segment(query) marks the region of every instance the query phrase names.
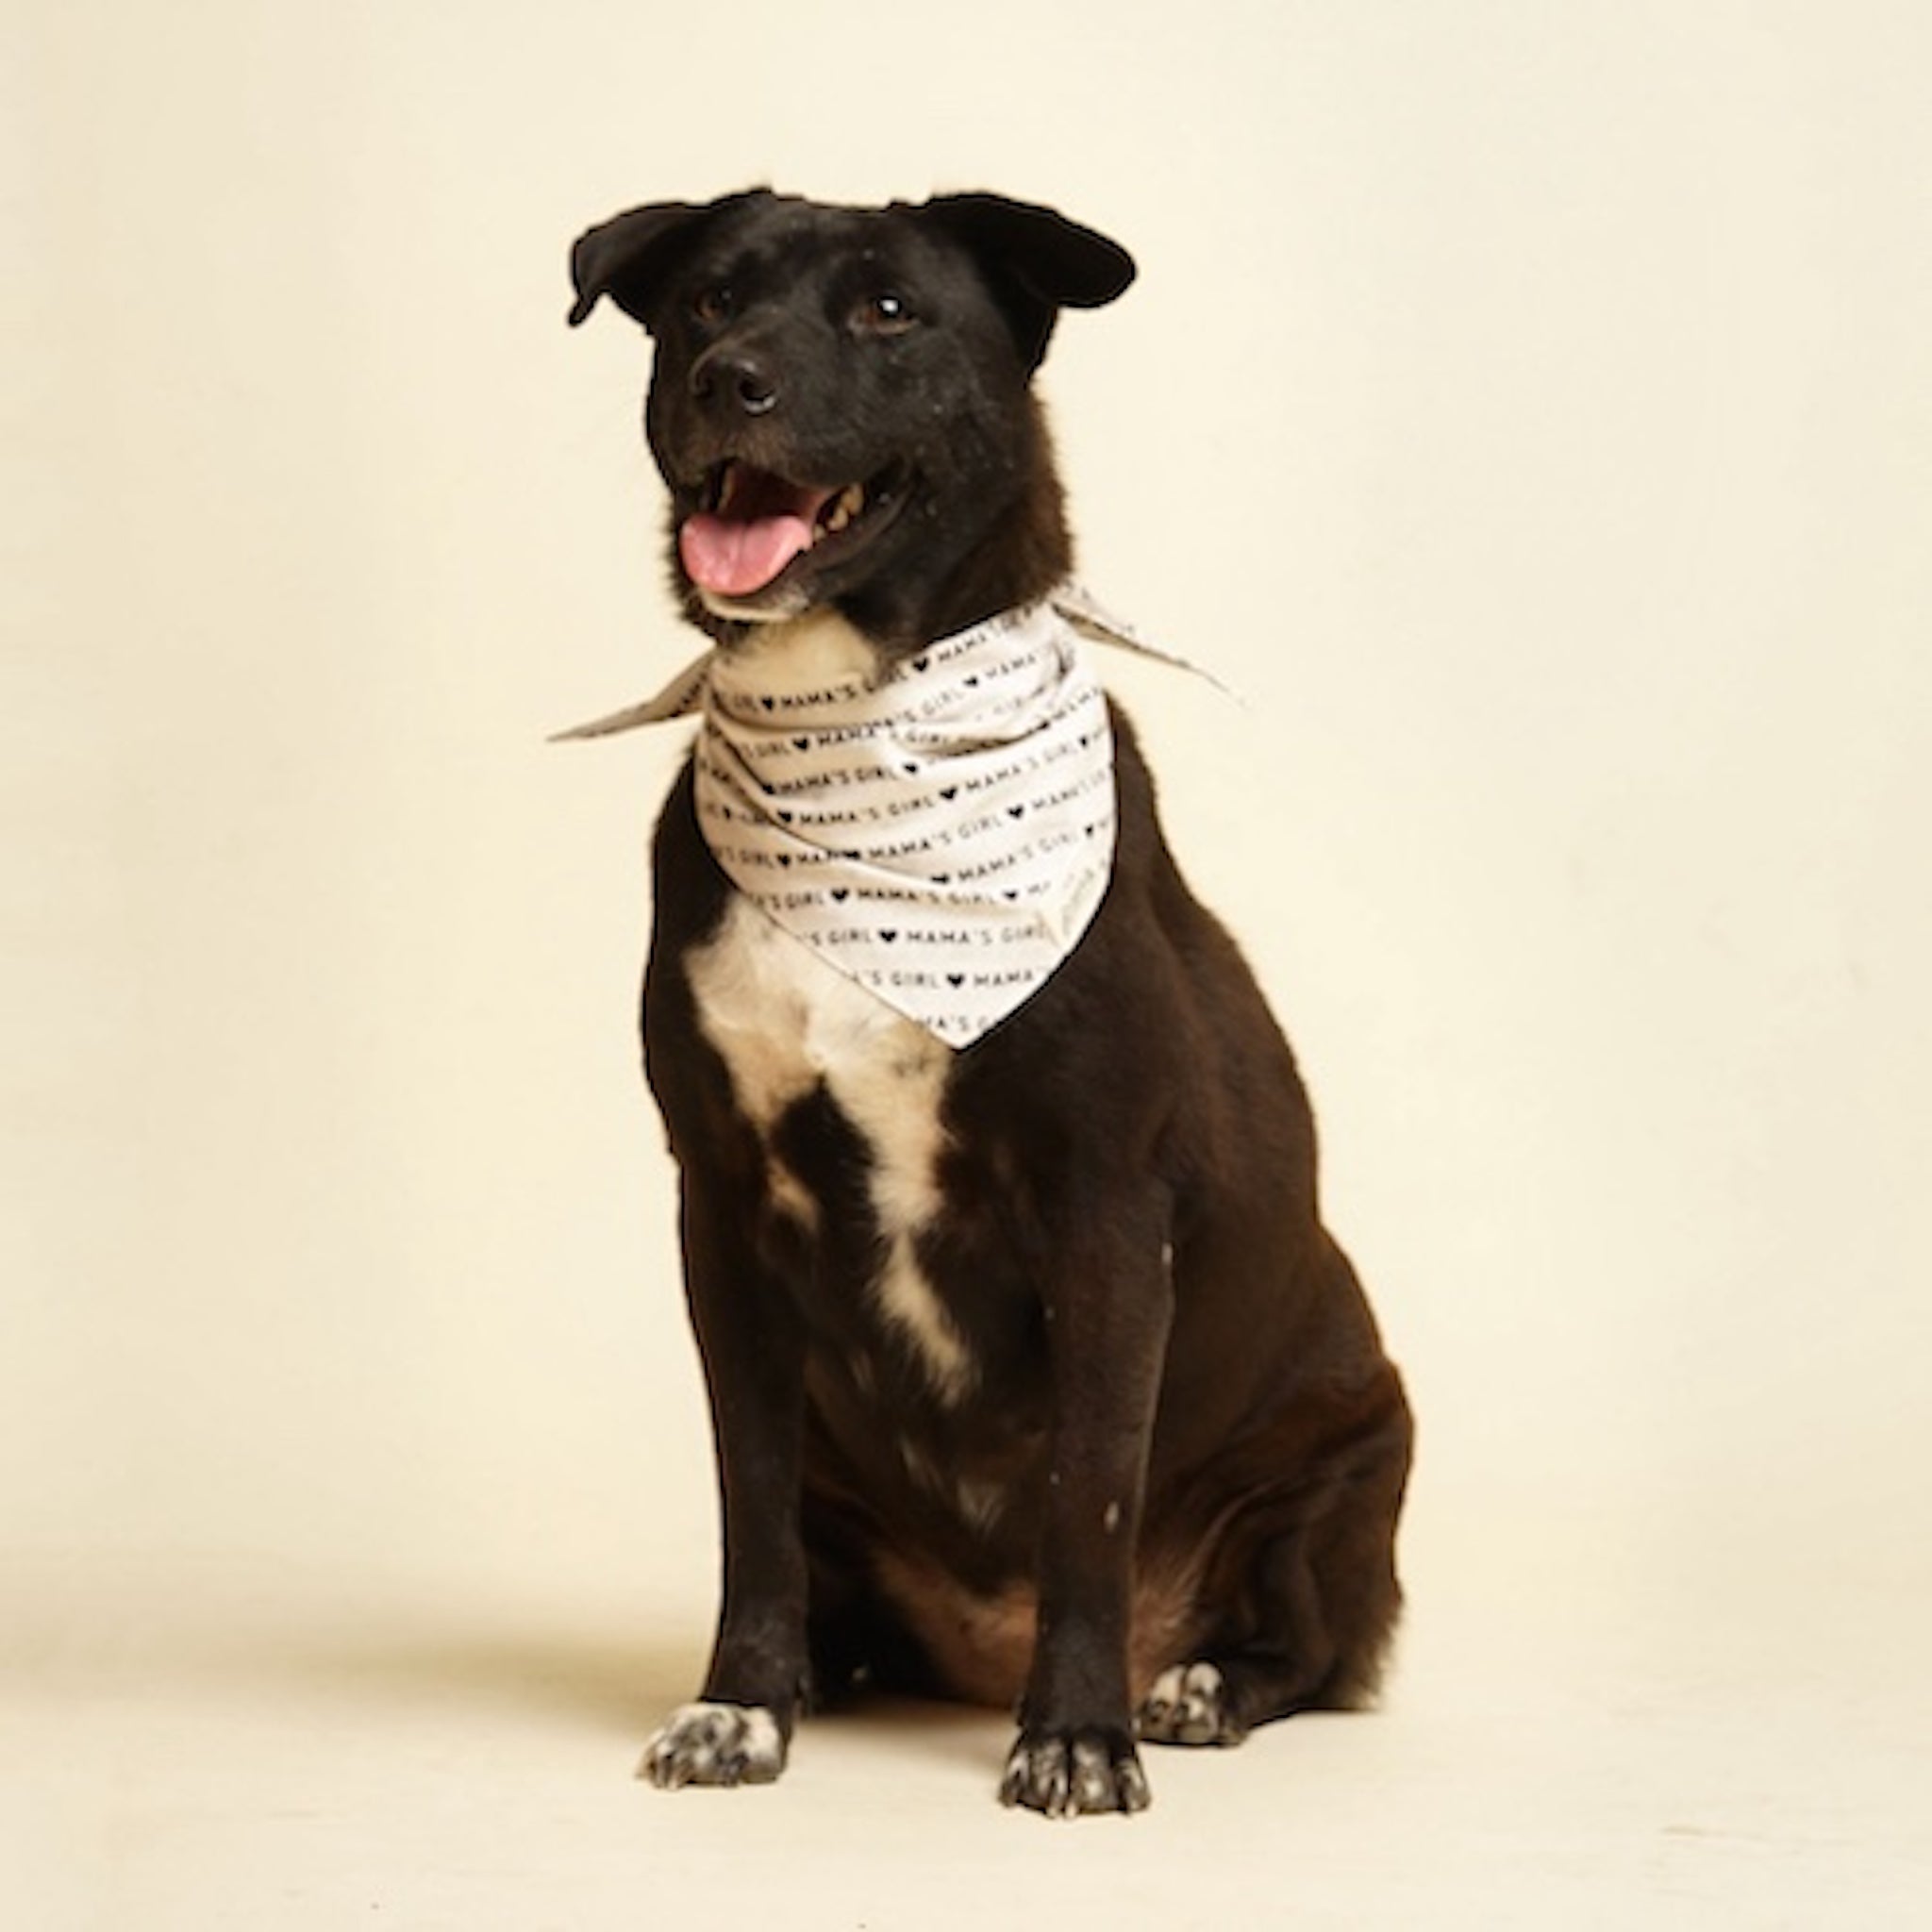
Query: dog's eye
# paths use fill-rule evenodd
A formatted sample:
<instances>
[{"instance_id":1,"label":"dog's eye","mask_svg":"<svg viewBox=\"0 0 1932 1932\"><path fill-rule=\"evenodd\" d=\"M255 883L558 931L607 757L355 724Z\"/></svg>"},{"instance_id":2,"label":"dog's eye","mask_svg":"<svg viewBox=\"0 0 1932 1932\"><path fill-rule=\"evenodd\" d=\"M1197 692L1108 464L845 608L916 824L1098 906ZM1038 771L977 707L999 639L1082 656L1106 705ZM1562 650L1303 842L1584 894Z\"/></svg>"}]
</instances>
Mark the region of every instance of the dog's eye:
<instances>
[{"instance_id":1,"label":"dog's eye","mask_svg":"<svg viewBox=\"0 0 1932 1932\"><path fill-rule=\"evenodd\" d=\"M728 321L736 307L736 294L728 285L720 284L704 288L692 300L691 312L700 323L713 326Z\"/></svg>"},{"instance_id":2,"label":"dog's eye","mask_svg":"<svg viewBox=\"0 0 1932 1932\"><path fill-rule=\"evenodd\" d=\"M908 300L895 291L887 290L874 292L861 299L855 307L851 319L854 328L864 333L888 336L903 334L916 325L918 319Z\"/></svg>"}]
</instances>

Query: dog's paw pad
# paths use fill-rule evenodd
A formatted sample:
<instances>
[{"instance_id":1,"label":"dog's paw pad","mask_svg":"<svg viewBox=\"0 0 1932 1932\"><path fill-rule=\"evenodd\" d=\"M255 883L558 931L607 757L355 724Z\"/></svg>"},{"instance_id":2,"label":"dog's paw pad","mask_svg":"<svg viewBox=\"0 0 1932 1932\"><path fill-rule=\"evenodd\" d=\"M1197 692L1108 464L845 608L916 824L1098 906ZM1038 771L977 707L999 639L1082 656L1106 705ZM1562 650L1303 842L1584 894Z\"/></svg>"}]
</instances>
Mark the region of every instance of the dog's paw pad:
<instances>
[{"instance_id":1,"label":"dog's paw pad","mask_svg":"<svg viewBox=\"0 0 1932 1932\"><path fill-rule=\"evenodd\" d=\"M1228 1710L1225 1681L1221 1671L1211 1663L1198 1662L1170 1669L1158 1677L1138 1715L1138 1735L1148 1742L1183 1745L1227 1745L1239 1743L1246 1733Z\"/></svg>"},{"instance_id":2,"label":"dog's paw pad","mask_svg":"<svg viewBox=\"0 0 1932 1932\"><path fill-rule=\"evenodd\" d=\"M675 1790L688 1785L732 1786L773 1782L779 1776L786 1760L786 1741L775 1717L765 1707L698 1702L676 1709L647 1743L638 1774L662 1790Z\"/></svg>"},{"instance_id":3,"label":"dog's paw pad","mask_svg":"<svg viewBox=\"0 0 1932 1932\"><path fill-rule=\"evenodd\" d=\"M1022 1736L1010 1756L1000 1793L1002 1804L1025 1807L1058 1819L1106 1813L1132 1813L1146 1809L1152 1797L1131 1741L1093 1733L1071 1737L1064 1735Z\"/></svg>"}]
</instances>

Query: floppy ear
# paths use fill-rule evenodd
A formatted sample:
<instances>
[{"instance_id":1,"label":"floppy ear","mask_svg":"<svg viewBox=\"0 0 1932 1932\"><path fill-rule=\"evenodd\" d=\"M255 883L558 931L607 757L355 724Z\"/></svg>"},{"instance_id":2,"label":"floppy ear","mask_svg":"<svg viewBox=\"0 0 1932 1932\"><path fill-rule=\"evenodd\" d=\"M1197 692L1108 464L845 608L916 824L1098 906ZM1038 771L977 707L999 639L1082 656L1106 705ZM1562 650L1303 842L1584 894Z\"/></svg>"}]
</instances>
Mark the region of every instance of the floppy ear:
<instances>
[{"instance_id":1,"label":"floppy ear","mask_svg":"<svg viewBox=\"0 0 1932 1932\"><path fill-rule=\"evenodd\" d=\"M588 318L600 297L608 294L620 308L648 329L658 290L686 242L692 238L703 218L726 206L752 198L749 192L708 204L660 203L633 208L587 231L573 246L570 264L577 297L569 316L570 326L578 326Z\"/></svg>"},{"instance_id":2,"label":"floppy ear","mask_svg":"<svg viewBox=\"0 0 1932 1932\"><path fill-rule=\"evenodd\" d=\"M1132 258L1115 242L1045 207L974 192L933 197L915 212L938 225L974 253L1010 326L1029 374L1041 363L1060 308L1097 308L1114 300L1131 284L1137 272Z\"/></svg>"}]
</instances>

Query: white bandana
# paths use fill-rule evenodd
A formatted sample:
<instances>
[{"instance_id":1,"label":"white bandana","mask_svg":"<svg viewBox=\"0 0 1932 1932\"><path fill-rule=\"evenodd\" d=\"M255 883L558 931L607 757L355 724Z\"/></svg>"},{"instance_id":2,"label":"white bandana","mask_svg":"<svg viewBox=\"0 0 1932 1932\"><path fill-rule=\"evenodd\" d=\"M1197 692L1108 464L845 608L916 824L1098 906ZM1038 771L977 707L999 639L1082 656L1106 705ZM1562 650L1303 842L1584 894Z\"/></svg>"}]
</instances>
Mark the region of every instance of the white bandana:
<instances>
[{"instance_id":1,"label":"white bandana","mask_svg":"<svg viewBox=\"0 0 1932 1932\"><path fill-rule=\"evenodd\" d=\"M805 691L775 688L724 651L708 652L651 701L562 736L590 738L702 710L694 756L698 821L713 855L740 892L841 973L954 1048L969 1045L1024 1004L1069 956L1097 911L1110 876L1116 833L1111 737L1106 698L1081 650L1082 633L1161 658L1070 585L1037 605L1001 614L867 675L854 675Z\"/></svg>"}]
</instances>

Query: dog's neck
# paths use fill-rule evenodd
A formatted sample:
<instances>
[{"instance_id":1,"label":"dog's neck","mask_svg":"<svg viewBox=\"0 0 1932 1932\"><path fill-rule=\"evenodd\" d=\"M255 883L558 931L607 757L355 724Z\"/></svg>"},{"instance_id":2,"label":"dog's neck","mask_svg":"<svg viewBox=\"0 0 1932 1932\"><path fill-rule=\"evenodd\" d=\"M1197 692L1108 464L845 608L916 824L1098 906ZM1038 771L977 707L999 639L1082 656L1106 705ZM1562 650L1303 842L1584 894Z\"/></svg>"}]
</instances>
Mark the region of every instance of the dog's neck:
<instances>
[{"instance_id":1,"label":"dog's neck","mask_svg":"<svg viewBox=\"0 0 1932 1932\"><path fill-rule=\"evenodd\" d=\"M836 686L854 679L874 680L885 668L885 653L835 608L825 606L782 621L747 625L738 638L721 647L737 673L761 689L789 693Z\"/></svg>"},{"instance_id":2,"label":"dog's neck","mask_svg":"<svg viewBox=\"0 0 1932 1932\"><path fill-rule=\"evenodd\" d=\"M850 681L874 682L895 661L918 653L883 650L835 610L824 609L761 627L748 638L713 645L649 698L592 721L552 734L552 742L599 739L691 714L702 708L714 667L726 661L741 664L758 675L774 697L828 690ZM1070 578L1038 602L1053 607L1086 640L1121 649L1198 676L1226 693L1227 688L1209 672L1148 641L1132 627L1099 605L1082 586Z\"/></svg>"}]
</instances>

